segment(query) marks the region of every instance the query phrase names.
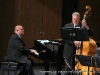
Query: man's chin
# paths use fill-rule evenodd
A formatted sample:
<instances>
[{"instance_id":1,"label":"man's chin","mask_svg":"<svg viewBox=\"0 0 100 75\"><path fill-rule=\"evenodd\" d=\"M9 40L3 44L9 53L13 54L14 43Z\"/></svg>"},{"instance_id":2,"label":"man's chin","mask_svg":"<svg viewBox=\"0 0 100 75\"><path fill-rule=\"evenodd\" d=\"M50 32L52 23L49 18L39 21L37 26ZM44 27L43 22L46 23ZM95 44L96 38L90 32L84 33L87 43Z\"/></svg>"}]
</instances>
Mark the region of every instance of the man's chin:
<instances>
[{"instance_id":1,"label":"man's chin","mask_svg":"<svg viewBox=\"0 0 100 75\"><path fill-rule=\"evenodd\" d=\"M21 34L22 37L24 34Z\"/></svg>"}]
</instances>

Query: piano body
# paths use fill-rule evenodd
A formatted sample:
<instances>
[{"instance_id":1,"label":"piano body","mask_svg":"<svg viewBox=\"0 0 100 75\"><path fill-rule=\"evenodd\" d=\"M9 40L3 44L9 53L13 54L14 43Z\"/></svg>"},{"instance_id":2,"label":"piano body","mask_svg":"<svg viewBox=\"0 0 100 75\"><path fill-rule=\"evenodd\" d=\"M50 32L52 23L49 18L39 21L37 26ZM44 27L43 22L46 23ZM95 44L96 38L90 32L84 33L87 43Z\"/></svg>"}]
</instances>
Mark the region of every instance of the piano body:
<instances>
[{"instance_id":1,"label":"piano body","mask_svg":"<svg viewBox=\"0 0 100 75\"><path fill-rule=\"evenodd\" d=\"M53 41L49 40L34 40L34 49L38 50L36 51L39 52L39 57L38 58L44 61L45 65L44 63L45 69L45 71L49 71L49 62L55 62L57 63L56 67L57 65L56 69L57 67L57 71L61 71L62 67L63 62L64 64L63 55L64 41L60 40L61 41L57 40L51 40ZM46 52L43 51L46 50Z\"/></svg>"},{"instance_id":2,"label":"piano body","mask_svg":"<svg viewBox=\"0 0 100 75\"><path fill-rule=\"evenodd\" d=\"M48 61L49 59L49 62L52 58L52 51L48 48L47 47L45 43L48 43L50 41L46 40L35 40L34 43L34 49L36 49L39 54L39 57L38 58L44 61ZM45 53L44 51L45 49Z\"/></svg>"}]
</instances>

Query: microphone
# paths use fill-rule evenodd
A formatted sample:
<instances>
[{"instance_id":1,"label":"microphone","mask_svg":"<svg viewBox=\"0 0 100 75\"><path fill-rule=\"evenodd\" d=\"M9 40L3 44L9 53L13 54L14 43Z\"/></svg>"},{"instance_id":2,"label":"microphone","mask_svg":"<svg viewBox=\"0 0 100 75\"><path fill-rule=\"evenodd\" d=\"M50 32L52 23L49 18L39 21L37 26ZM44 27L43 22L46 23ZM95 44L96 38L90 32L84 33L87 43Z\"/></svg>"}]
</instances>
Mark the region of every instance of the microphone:
<instances>
[{"instance_id":1,"label":"microphone","mask_svg":"<svg viewBox=\"0 0 100 75\"><path fill-rule=\"evenodd\" d=\"M79 53L81 48L81 42L80 40L80 45L78 46L77 47Z\"/></svg>"},{"instance_id":2,"label":"microphone","mask_svg":"<svg viewBox=\"0 0 100 75\"><path fill-rule=\"evenodd\" d=\"M77 47L78 51L79 52L80 52L81 46L79 46Z\"/></svg>"}]
</instances>

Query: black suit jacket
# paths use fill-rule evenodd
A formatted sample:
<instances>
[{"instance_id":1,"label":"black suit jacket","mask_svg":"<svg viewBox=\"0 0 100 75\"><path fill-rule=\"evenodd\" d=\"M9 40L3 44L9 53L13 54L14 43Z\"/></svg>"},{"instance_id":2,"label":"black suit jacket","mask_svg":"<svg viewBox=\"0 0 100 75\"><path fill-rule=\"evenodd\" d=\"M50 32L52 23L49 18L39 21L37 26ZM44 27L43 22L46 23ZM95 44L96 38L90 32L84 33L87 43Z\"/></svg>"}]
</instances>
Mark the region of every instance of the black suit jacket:
<instances>
[{"instance_id":1,"label":"black suit jacket","mask_svg":"<svg viewBox=\"0 0 100 75\"><path fill-rule=\"evenodd\" d=\"M73 41L63 40L65 41L64 52L63 50L63 55L66 59L70 59L73 55L74 54L76 53L76 48ZM93 35L93 30L89 28L89 30L88 30L84 28L84 30L87 30L88 31L88 35L91 36ZM73 27L74 29L74 24L72 23L68 23L70 24L66 24L65 27ZM78 26L81 28L82 27L82 23L80 22Z\"/></svg>"},{"instance_id":2,"label":"black suit jacket","mask_svg":"<svg viewBox=\"0 0 100 75\"><path fill-rule=\"evenodd\" d=\"M29 49L27 48L26 47L24 43L20 37L15 33L14 33L10 39L8 44L8 48L7 55L5 58L5 60L11 60L16 61L20 63L26 63L28 59L27 56L27 55L31 53Z\"/></svg>"}]
</instances>

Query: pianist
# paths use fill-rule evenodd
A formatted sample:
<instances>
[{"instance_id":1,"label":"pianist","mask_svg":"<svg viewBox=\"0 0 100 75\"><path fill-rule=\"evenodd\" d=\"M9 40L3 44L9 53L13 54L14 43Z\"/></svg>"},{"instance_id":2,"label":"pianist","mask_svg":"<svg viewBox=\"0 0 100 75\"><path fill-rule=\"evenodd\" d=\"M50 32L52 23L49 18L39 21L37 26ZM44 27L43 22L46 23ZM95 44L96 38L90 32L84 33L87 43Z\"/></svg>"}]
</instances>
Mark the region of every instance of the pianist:
<instances>
[{"instance_id":1,"label":"pianist","mask_svg":"<svg viewBox=\"0 0 100 75\"><path fill-rule=\"evenodd\" d=\"M16 61L20 63L21 63L24 68L22 69L27 70L23 72L23 70L21 71L19 75L35 75L33 70L32 67L32 62L28 59L27 55L31 54L32 53L36 53L37 55L37 51L33 49L30 49L26 48L26 47L22 39L21 38L24 34L24 29L22 25L19 25L15 26L15 32L11 37L9 41L8 46L7 57L6 55L5 60L11 60ZM23 74L24 73L26 74Z\"/></svg>"}]
</instances>

